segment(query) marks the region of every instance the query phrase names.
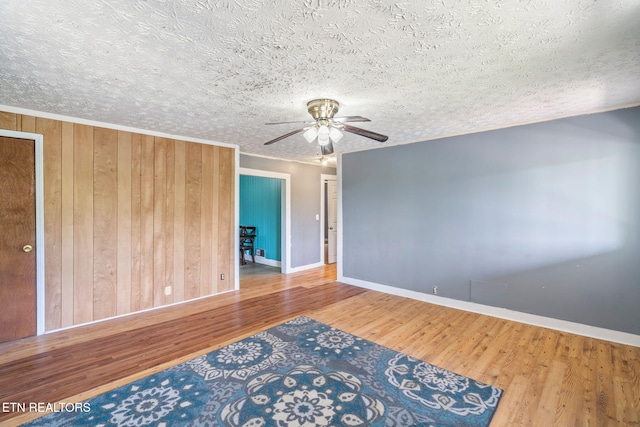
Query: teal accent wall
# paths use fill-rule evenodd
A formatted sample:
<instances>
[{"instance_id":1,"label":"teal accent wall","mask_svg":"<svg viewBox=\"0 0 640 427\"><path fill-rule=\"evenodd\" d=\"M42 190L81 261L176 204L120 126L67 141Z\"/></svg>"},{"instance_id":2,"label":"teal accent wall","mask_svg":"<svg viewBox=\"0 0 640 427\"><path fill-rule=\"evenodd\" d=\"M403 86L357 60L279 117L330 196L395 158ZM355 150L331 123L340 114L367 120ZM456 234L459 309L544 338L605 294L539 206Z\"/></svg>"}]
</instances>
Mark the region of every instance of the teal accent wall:
<instances>
[{"instance_id":1,"label":"teal accent wall","mask_svg":"<svg viewBox=\"0 0 640 427\"><path fill-rule=\"evenodd\" d=\"M240 225L257 227L255 245L256 249L265 249L264 258L281 262L281 179L240 175Z\"/></svg>"}]
</instances>

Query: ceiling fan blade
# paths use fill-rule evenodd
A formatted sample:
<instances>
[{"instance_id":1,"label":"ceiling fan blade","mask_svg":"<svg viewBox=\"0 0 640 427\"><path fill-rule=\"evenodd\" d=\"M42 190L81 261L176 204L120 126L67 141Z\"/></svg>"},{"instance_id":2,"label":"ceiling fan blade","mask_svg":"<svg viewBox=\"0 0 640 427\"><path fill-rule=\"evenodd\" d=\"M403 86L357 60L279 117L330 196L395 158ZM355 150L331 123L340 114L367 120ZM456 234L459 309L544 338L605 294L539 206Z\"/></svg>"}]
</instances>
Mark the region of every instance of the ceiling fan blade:
<instances>
[{"instance_id":1,"label":"ceiling fan blade","mask_svg":"<svg viewBox=\"0 0 640 427\"><path fill-rule=\"evenodd\" d=\"M371 120L367 118L360 116L347 116L343 117L334 117L332 120L336 122L342 123L349 122L370 122Z\"/></svg>"},{"instance_id":2,"label":"ceiling fan blade","mask_svg":"<svg viewBox=\"0 0 640 427\"><path fill-rule=\"evenodd\" d=\"M274 122L264 123L267 125L271 125L288 124L303 123L308 124L312 124L316 122L314 121L288 121L286 122Z\"/></svg>"},{"instance_id":3,"label":"ceiling fan blade","mask_svg":"<svg viewBox=\"0 0 640 427\"><path fill-rule=\"evenodd\" d=\"M338 123L353 122L370 122L371 120L367 118L360 116L347 116L343 117L337 117L330 119L333 121ZM315 124L317 121L287 121L285 122L274 122L264 123L267 125L292 124L300 123L309 124Z\"/></svg>"},{"instance_id":4,"label":"ceiling fan blade","mask_svg":"<svg viewBox=\"0 0 640 427\"><path fill-rule=\"evenodd\" d=\"M302 128L290 132L281 136L264 143L264 145L270 145L281 140L298 133L303 131L304 130L306 129Z\"/></svg>"},{"instance_id":5,"label":"ceiling fan blade","mask_svg":"<svg viewBox=\"0 0 640 427\"><path fill-rule=\"evenodd\" d=\"M322 155L329 155L334 153L333 145L330 141L328 144L320 146Z\"/></svg>"},{"instance_id":6,"label":"ceiling fan blade","mask_svg":"<svg viewBox=\"0 0 640 427\"><path fill-rule=\"evenodd\" d=\"M388 141L388 136L384 135L371 131L352 126L348 125L343 125L342 130L372 139L382 142Z\"/></svg>"}]
</instances>

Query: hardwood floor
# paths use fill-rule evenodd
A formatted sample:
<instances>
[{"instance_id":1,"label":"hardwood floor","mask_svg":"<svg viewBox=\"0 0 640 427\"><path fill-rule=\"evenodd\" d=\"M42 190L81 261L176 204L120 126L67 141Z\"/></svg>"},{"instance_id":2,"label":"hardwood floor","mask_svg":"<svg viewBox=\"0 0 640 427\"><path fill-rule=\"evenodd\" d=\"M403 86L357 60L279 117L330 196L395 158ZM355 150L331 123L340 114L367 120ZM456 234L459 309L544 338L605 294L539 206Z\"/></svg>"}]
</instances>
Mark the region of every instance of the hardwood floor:
<instances>
[{"instance_id":1,"label":"hardwood floor","mask_svg":"<svg viewBox=\"0 0 640 427\"><path fill-rule=\"evenodd\" d=\"M166 308L0 345L0 402L76 402L205 353L300 315L304 315L453 371L502 388L506 390L491 426L640 426L640 348L622 345L439 306L336 283L334 265L311 270L283 276L275 270L241 269L241 290ZM0 412L0 425L16 425L40 414Z\"/></svg>"}]
</instances>

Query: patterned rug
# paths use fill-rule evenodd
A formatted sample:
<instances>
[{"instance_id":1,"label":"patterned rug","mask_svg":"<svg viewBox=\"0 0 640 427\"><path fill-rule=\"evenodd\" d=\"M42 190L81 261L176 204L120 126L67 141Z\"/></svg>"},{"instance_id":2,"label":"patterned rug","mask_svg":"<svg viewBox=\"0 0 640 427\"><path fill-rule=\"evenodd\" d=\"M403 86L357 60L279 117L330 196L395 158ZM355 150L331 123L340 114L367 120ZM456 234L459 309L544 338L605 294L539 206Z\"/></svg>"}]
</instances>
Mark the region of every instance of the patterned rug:
<instances>
[{"instance_id":1,"label":"patterned rug","mask_svg":"<svg viewBox=\"0 0 640 427\"><path fill-rule=\"evenodd\" d=\"M300 317L156 374L149 376L86 401L81 411L53 413L27 424L33 426L228 426L233 427L398 426L488 426L502 395L502 390L456 374L305 317Z\"/></svg>"}]
</instances>

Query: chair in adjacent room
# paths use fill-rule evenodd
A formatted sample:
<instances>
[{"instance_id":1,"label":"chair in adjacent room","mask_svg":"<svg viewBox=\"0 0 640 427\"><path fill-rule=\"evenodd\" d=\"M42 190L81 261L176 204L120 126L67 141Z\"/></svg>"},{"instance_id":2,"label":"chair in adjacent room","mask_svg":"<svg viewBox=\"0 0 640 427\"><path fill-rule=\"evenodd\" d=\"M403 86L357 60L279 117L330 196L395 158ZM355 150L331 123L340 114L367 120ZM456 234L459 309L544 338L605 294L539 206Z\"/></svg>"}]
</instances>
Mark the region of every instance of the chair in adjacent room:
<instances>
[{"instance_id":1,"label":"chair in adjacent room","mask_svg":"<svg viewBox=\"0 0 640 427\"><path fill-rule=\"evenodd\" d=\"M239 246L240 248L240 265L246 265L245 255L246 251L250 251L253 263L255 263L255 249L254 242L256 235L256 226L240 226Z\"/></svg>"}]
</instances>

